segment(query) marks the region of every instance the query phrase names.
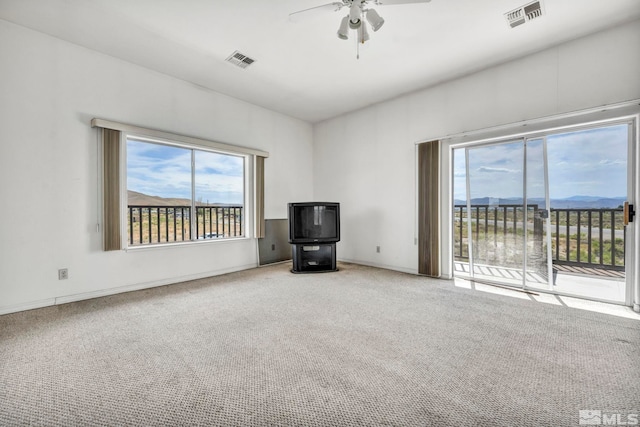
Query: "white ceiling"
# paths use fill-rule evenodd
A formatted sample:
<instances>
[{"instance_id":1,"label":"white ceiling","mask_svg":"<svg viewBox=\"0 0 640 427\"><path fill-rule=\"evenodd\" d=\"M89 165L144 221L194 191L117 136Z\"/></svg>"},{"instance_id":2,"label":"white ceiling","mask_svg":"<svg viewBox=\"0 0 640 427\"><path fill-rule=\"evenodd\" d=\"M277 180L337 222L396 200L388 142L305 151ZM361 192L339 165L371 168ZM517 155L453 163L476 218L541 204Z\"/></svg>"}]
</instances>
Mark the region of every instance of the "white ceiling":
<instances>
[{"instance_id":1,"label":"white ceiling","mask_svg":"<svg viewBox=\"0 0 640 427\"><path fill-rule=\"evenodd\" d=\"M543 0L544 16L511 30L503 14L525 4L530 0L433 0L429 3L375 6L386 23L365 45L357 60L355 36L346 41L337 38L336 31L346 11L316 13L301 22L293 23L288 19L288 13L329 2L320 0L0 0L0 18L62 39L306 121L316 122L457 77L640 17L640 0ZM224 61L236 49L257 61L244 71Z\"/></svg>"}]
</instances>

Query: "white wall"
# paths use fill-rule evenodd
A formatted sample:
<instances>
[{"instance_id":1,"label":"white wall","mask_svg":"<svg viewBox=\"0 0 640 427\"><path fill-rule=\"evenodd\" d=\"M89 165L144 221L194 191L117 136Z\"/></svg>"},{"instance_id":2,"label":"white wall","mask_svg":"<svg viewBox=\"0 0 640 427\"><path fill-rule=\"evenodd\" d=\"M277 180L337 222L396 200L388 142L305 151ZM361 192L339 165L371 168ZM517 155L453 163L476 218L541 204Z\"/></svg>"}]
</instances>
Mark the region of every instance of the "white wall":
<instances>
[{"instance_id":1,"label":"white wall","mask_svg":"<svg viewBox=\"0 0 640 427\"><path fill-rule=\"evenodd\" d=\"M173 282L257 266L256 239L124 252L102 252L101 234L96 231L98 213L97 130L90 127L90 120L94 117L265 150L271 154L265 165L265 212L267 218L286 218L286 202L312 199L312 128L309 124L62 41L0 20L0 169L2 213L0 223L0 314L95 295L112 293L122 287L133 288ZM64 281L57 280L57 269L68 267L70 278Z\"/></svg>"},{"instance_id":2,"label":"white wall","mask_svg":"<svg viewBox=\"0 0 640 427\"><path fill-rule=\"evenodd\" d=\"M317 124L314 128L314 196L318 199L341 202L341 226L342 240L337 249L339 259L417 273L418 252L417 247L416 205L415 144L457 133L542 117L640 98L640 20L580 39L431 88ZM379 244L381 252L375 253Z\"/></svg>"}]
</instances>

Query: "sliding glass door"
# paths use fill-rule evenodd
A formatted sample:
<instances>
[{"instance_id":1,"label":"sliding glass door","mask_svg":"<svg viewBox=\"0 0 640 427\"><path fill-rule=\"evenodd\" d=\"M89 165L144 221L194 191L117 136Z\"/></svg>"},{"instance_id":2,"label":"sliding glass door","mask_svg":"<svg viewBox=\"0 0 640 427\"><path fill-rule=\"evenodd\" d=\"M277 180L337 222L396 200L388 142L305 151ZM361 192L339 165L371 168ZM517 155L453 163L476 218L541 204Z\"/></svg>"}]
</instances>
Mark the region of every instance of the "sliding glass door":
<instances>
[{"instance_id":1,"label":"sliding glass door","mask_svg":"<svg viewBox=\"0 0 640 427\"><path fill-rule=\"evenodd\" d=\"M464 155L464 160L457 160L457 167L464 163L464 174L457 174L465 177L465 197L464 204L457 200L458 227L461 243L467 243L467 265L463 267L474 280L497 281L501 283L519 287L549 287L549 264L548 214L546 210L548 195L546 165L544 161L545 141L541 139L529 141L522 139L469 148L456 152L454 156Z\"/></svg>"},{"instance_id":2,"label":"sliding glass door","mask_svg":"<svg viewBox=\"0 0 640 427\"><path fill-rule=\"evenodd\" d=\"M518 286L522 285L522 273L524 258L524 243L522 231L523 211L522 207L523 195L523 166L524 146L522 140L465 149L466 165L466 201L465 219L469 244L469 271L474 279L494 280L496 276L504 283Z\"/></svg>"},{"instance_id":3,"label":"sliding glass door","mask_svg":"<svg viewBox=\"0 0 640 427\"><path fill-rule=\"evenodd\" d=\"M454 160L454 273L459 276L533 290L548 291L606 301L629 303L633 286L627 279L627 266L633 265L634 250L629 237L633 235L633 219L625 205L634 205L632 183L636 182L635 169L632 164L635 155L633 122L618 122L611 124L538 134L532 137L481 144L472 144L453 150Z\"/></svg>"},{"instance_id":4,"label":"sliding glass door","mask_svg":"<svg viewBox=\"0 0 640 427\"><path fill-rule=\"evenodd\" d=\"M551 216L553 237L554 290L559 293L577 295L593 299L624 303L628 298L627 268L632 265L631 234L633 223L625 224L624 202L633 203L633 190L634 175L633 124L626 122L551 134L547 137L548 143L547 162L549 166L549 180L551 192Z\"/></svg>"}]
</instances>

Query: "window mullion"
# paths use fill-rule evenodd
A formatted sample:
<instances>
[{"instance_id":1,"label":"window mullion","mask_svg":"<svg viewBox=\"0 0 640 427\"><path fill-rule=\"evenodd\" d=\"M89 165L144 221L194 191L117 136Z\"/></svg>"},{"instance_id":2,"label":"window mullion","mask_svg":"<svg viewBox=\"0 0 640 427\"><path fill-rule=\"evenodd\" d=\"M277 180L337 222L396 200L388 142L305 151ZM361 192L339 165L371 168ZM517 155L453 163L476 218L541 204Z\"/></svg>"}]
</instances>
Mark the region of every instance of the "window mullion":
<instances>
[{"instance_id":1,"label":"window mullion","mask_svg":"<svg viewBox=\"0 0 640 427\"><path fill-rule=\"evenodd\" d=\"M196 207L195 192L195 151L193 148L191 151L191 203L190 236L190 240L197 240L198 236L196 234L196 224L198 220Z\"/></svg>"}]
</instances>

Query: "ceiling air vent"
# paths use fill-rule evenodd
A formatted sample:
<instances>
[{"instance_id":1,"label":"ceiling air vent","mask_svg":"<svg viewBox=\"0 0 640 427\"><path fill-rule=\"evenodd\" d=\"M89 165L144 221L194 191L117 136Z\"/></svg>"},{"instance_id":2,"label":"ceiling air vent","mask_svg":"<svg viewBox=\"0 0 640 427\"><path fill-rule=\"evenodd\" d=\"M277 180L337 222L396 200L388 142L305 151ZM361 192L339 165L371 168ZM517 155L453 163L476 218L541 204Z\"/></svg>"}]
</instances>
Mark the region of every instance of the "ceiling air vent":
<instances>
[{"instance_id":1,"label":"ceiling air vent","mask_svg":"<svg viewBox=\"0 0 640 427\"><path fill-rule=\"evenodd\" d=\"M255 60L237 51L235 51L225 60L241 68L245 69L250 65L255 62Z\"/></svg>"},{"instance_id":2,"label":"ceiling air vent","mask_svg":"<svg viewBox=\"0 0 640 427\"><path fill-rule=\"evenodd\" d=\"M541 1L537 0L520 7L504 14L507 21L511 28L513 28L533 19L540 17L543 13Z\"/></svg>"}]
</instances>

